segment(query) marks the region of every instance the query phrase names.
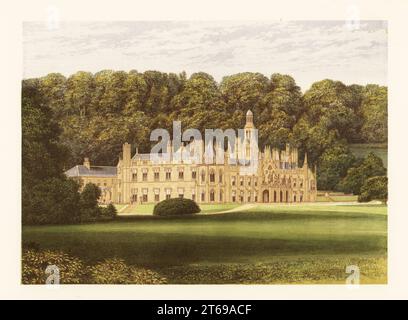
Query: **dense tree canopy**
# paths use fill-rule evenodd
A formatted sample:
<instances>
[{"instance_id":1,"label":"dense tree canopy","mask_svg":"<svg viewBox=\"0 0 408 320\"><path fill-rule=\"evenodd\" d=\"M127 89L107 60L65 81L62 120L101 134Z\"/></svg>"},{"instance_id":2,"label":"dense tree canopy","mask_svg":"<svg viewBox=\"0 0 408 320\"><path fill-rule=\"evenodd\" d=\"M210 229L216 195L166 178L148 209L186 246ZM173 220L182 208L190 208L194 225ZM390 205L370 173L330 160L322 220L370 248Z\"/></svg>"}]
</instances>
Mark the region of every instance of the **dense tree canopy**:
<instances>
[{"instance_id":1,"label":"dense tree canopy","mask_svg":"<svg viewBox=\"0 0 408 320\"><path fill-rule=\"evenodd\" d=\"M83 221L86 216L96 216L99 212L97 201L100 195L100 188L89 186L80 194L80 185L75 181L66 177L63 173L64 169L69 163L69 145L60 144L60 140L62 131L57 120L59 116L56 109L57 104L50 102L52 95L61 99L58 88L47 88L36 80L23 81L22 94L22 217L23 224L61 224ZM62 77L53 74L46 77L46 82L56 86L61 83ZM108 213L113 217L112 209Z\"/></svg>"},{"instance_id":2,"label":"dense tree canopy","mask_svg":"<svg viewBox=\"0 0 408 320\"><path fill-rule=\"evenodd\" d=\"M253 110L261 148L266 145L281 147L288 141L299 148L301 157L308 151L309 162L319 167L318 182L319 188L330 189L339 187L339 183L346 175L348 169L355 166L353 157L348 149L348 143L387 143L387 88L373 84L365 85L346 85L341 82L328 79L316 82L303 94L292 76L274 73L269 78L259 73L245 72L224 77L218 84L211 75L203 72L194 73L188 78L185 72L178 74L155 71L139 72L135 70L128 72L108 70L103 70L94 74L80 71L68 77L55 73L40 78L23 80L23 146L24 176L26 180L38 174L42 180L81 162L84 157L90 157L93 163L104 165L117 165L122 143L128 142L138 146L140 151L150 152L149 134L155 128L165 128L171 132L173 120L181 120L183 129L197 128L203 132L205 128L242 128L245 122L245 114L248 109ZM360 189L362 181L359 186L350 188L344 180L343 187L348 190Z\"/></svg>"},{"instance_id":3,"label":"dense tree canopy","mask_svg":"<svg viewBox=\"0 0 408 320\"><path fill-rule=\"evenodd\" d=\"M59 143L59 138L61 130L53 115L53 111L46 102L48 98L43 96L39 90L39 83L36 79L23 82L22 93L22 146L23 150L22 159L23 164L22 169L22 178L29 183L33 183L61 175L69 150Z\"/></svg>"},{"instance_id":4,"label":"dense tree canopy","mask_svg":"<svg viewBox=\"0 0 408 320\"><path fill-rule=\"evenodd\" d=\"M319 160L317 176L319 177L318 182L318 189L323 190L334 190L338 189L338 185L342 177L346 175L349 168L355 164L356 160L347 147L341 144L337 144L325 150Z\"/></svg>"},{"instance_id":5,"label":"dense tree canopy","mask_svg":"<svg viewBox=\"0 0 408 320\"><path fill-rule=\"evenodd\" d=\"M362 103L359 111L362 117L361 137L363 141L370 142L387 142L387 137L388 126L387 123L388 116L387 109L387 88L376 85L367 85L362 92Z\"/></svg>"}]
</instances>

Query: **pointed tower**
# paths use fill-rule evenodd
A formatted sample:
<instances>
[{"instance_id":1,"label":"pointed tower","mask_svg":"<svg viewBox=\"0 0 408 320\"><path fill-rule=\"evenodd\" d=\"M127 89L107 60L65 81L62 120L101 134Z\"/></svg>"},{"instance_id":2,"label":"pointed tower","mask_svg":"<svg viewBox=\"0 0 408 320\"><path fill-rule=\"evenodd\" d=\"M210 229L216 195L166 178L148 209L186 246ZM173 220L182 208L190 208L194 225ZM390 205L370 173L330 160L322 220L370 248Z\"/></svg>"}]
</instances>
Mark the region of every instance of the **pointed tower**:
<instances>
[{"instance_id":1,"label":"pointed tower","mask_svg":"<svg viewBox=\"0 0 408 320\"><path fill-rule=\"evenodd\" d=\"M253 121L253 114L251 110L248 110L246 114L246 123L244 129L245 132L244 149L246 161L251 159L251 143L253 143L252 139L255 138L253 132L255 128Z\"/></svg>"},{"instance_id":2,"label":"pointed tower","mask_svg":"<svg viewBox=\"0 0 408 320\"><path fill-rule=\"evenodd\" d=\"M303 168L307 168L308 166L308 160L307 153L306 151L303 165Z\"/></svg>"}]
</instances>

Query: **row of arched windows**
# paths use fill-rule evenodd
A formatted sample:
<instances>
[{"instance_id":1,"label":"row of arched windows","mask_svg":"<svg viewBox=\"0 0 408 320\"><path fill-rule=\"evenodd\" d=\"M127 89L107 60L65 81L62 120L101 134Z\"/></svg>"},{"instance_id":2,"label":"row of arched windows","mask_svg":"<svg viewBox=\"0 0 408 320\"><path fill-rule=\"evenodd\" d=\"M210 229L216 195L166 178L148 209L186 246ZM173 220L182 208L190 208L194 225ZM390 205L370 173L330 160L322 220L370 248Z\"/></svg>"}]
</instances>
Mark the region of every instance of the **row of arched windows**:
<instances>
[{"instance_id":1,"label":"row of arched windows","mask_svg":"<svg viewBox=\"0 0 408 320\"><path fill-rule=\"evenodd\" d=\"M219 172L217 181L216 181L216 177L215 170L211 169L210 168L209 177L209 182L213 183L218 182L218 183L222 183L223 181L223 172L221 169ZM201 172L201 181L203 184L206 180L206 173L203 169Z\"/></svg>"},{"instance_id":2,"label":"row of arched windows","mask_svg":"<svg viewBox=\"0 0 408 320\"><path fill-rule=\"evenodd\" d=\"M262 202L267 203L272 202L276 203L289 202L303 202L303 192L298 195L294 192L291 199L289 192L290 191L273 191L273 192L270 199L269 191L268 190L264 190L262 196Z\"/></svg>"},{"instance_id":3,"label":"row of arched windows","mask_svg":"<svg viewBox=\"0 0 408 320\"><path fill-rule=\"evenodd\" d=\"M209 193L209 201L212 202L218 201L222 202L224 200L223 195L223 190L220 190L219 194L218 192L218 196L217 198L217 194L215 190L211 189ZM206 201L206 195L204 191L202 191L201 194L201 201L204 202Z\"/></svg>"}]
</instances>

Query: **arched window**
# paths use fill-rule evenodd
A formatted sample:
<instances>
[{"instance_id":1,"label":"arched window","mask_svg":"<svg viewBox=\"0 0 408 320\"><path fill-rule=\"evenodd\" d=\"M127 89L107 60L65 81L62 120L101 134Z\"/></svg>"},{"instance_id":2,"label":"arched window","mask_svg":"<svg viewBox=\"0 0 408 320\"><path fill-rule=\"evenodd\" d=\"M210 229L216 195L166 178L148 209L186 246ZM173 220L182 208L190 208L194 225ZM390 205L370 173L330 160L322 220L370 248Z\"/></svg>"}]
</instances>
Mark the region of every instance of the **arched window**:
<instances>
[{"instance_id":1,"label":"arched window","mask_svg":"<svg viewBox=\"0 0 408 320\"><path fill-rule=\"evenodd\" d=\"M212 169L210 172L210 182L215 182L215 173Z\"/></svg>"},{"instance_id":2,"label":"arched window","mask_svg":"<svg viewBox=\"0 0 408 320\"><path fill-rule=\"evenodd\" d=\"M219 172L219 183L222 183L223 181L223 173L221 169Z\"/></svg>"},{"instance_id":3,"label":"arched window","mask_svg":"<svg viewBox=\"0 0 408 320\"><path fill-rule=\"evenodd\" d=\"M211 190L210 193L210 200L211 202L215 201L215 194L214 190Z\"/></svg>"},{"instance_id":4,"label":"arched window","mask_svg":"<svg viewBox=\"0 0 408 320\"><path fill-rule=\"evenodd\" d=\"M204 169L201 173L201 181L204 182L205 182L205 173Z\"/></svg>"}]
</instances>

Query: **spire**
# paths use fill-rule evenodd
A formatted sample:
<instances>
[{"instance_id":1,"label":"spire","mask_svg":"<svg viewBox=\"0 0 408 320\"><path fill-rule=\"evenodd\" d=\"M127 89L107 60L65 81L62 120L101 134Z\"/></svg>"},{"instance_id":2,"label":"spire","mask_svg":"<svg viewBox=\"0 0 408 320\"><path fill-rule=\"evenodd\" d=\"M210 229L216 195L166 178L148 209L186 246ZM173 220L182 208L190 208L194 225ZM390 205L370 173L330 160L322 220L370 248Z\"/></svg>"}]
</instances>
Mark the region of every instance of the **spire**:
<instances>
[{"instance_id":1,"label":"spire","mask_svg":"<svg viewBox=\"0 0 408 320\"><path fill-rule=\"evenodd\" d=\"M304 162L303 166L306 167L307 167L308 162L307 151L305 154Z\"/></svg>"}]
</instances>

